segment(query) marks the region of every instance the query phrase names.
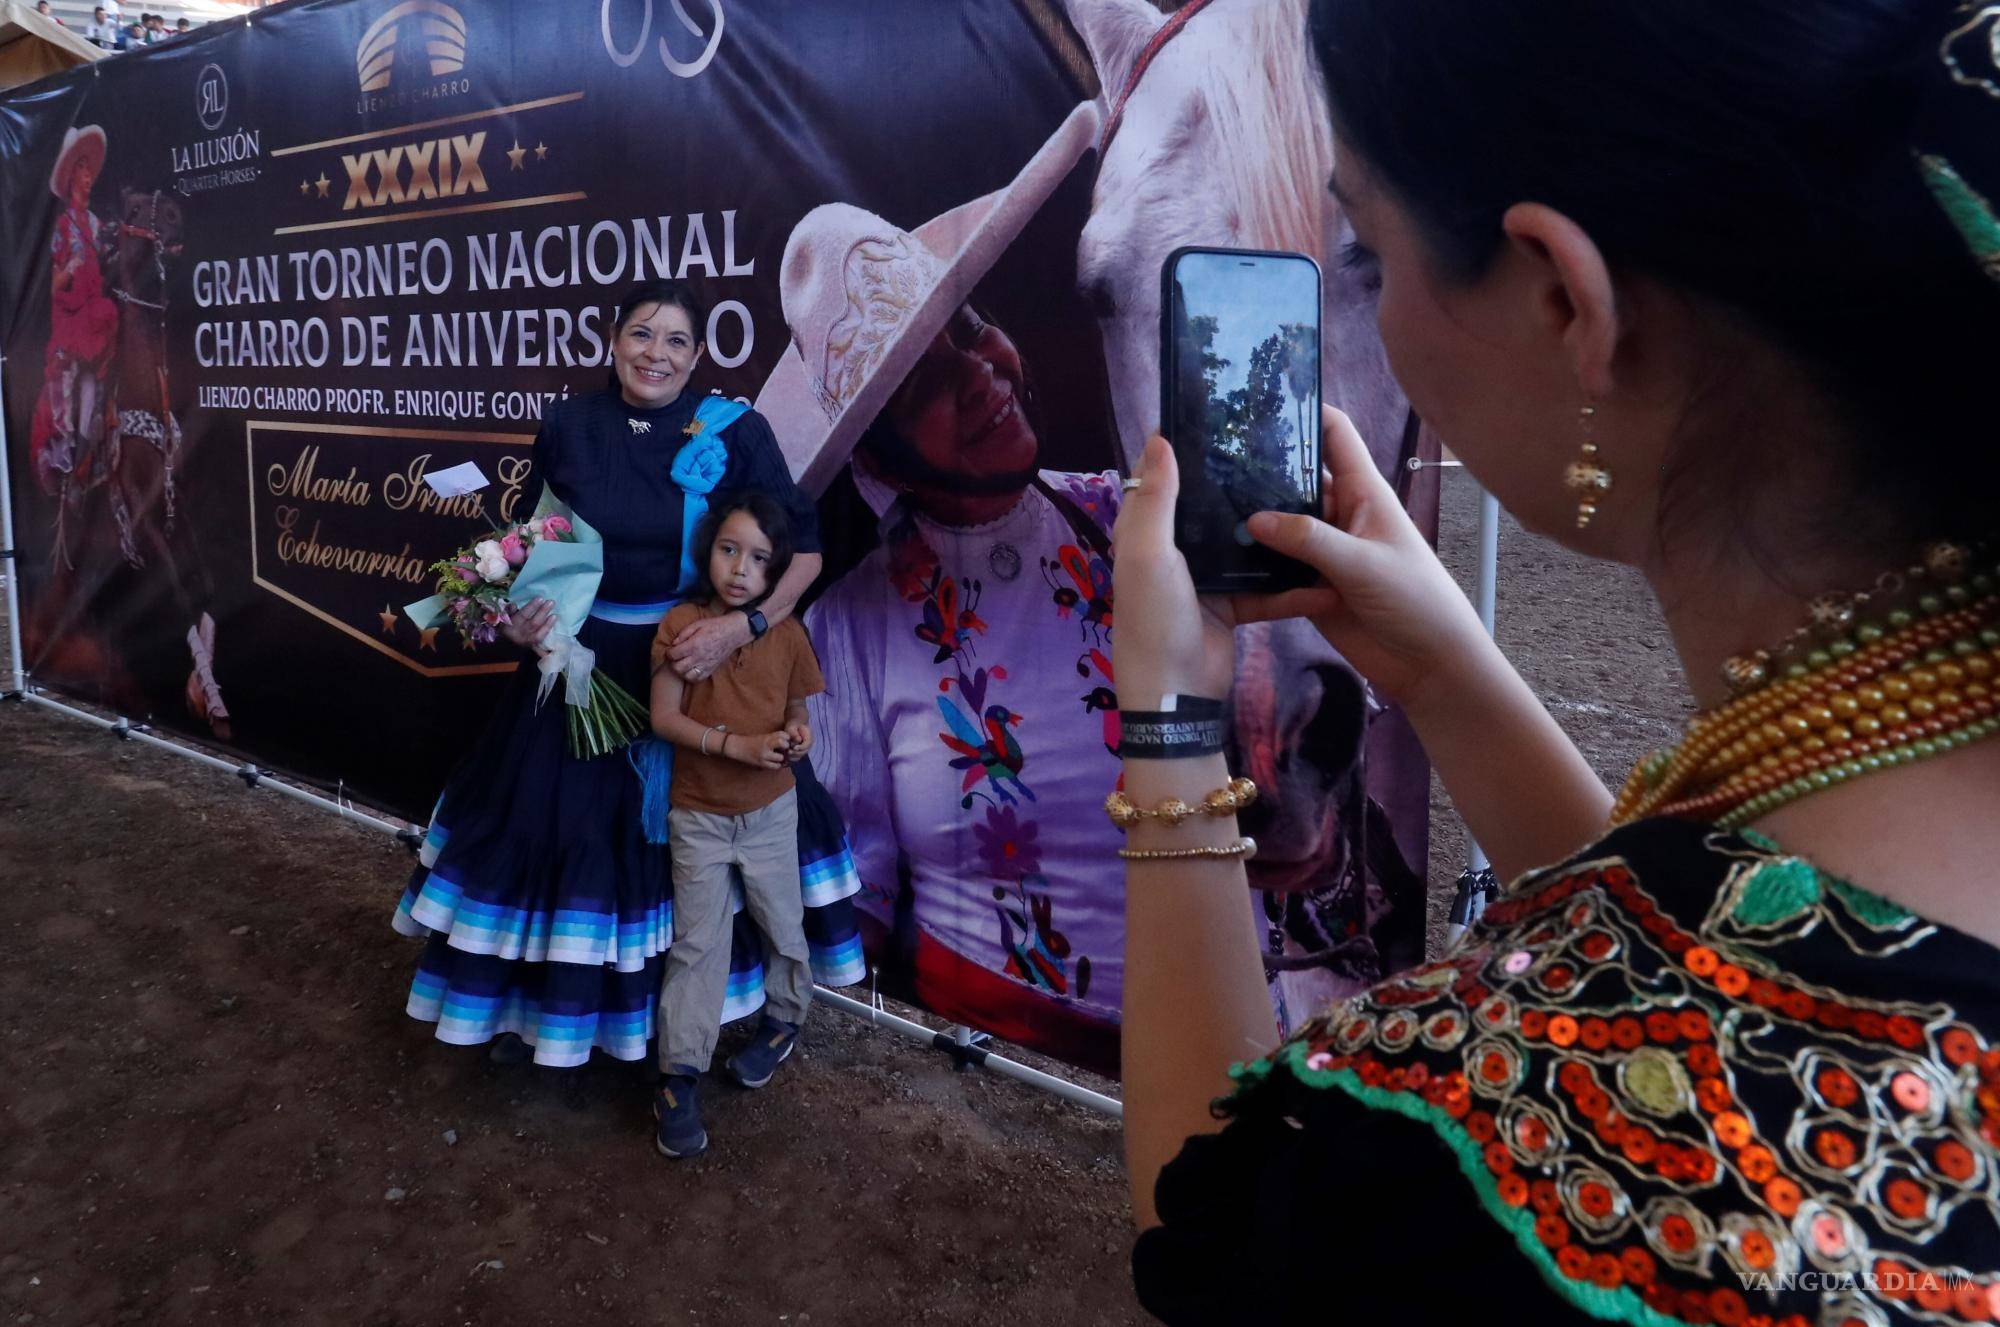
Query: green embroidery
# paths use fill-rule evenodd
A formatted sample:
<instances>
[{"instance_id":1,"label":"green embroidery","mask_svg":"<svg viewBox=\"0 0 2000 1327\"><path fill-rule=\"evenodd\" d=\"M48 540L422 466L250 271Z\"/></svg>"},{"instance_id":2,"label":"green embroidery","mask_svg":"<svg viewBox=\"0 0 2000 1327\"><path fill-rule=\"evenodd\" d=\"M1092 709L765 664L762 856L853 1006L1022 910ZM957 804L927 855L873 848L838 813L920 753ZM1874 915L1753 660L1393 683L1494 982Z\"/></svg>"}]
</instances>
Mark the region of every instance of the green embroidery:
<instances>
[{"instance_id":1,"label":"green embroidery","mask_svg":"<svg viewBox=\"0 0 2000 1327\"><path fill-rule=\"evenodd\" d=\"M1448 1147L1488 1213L1510 1236L1556 1293L1596 1318L1626 1322L1637 1327L1685 1327L1685 1323L1652 1310L1629 1286L1609 1291L1588 1281L1573 1280L1562 1272L1554 1257L1536 1236L1534 1212L1525 1207L1511 1207L1500 1195L1495 1180L1484 1163L1482 1146L1448 1113L1413 1094L1366 1086L1352 1069L1311 1071L1305 1067L1306 1046L1295 1041L1280 1051L1294 1077L1309 1087L1335 1087L1367 1107L1391 1111L1430 1126ZM1264 1061L1232 1068L1232 1075L1253 1081L1266 1078L1275 1064Z\"/></svg>"},{"instance_id":2,"label":"green embroidery","mask_svg":"<svg viewBox=\"0 0 2000 1327\"><path fill-rule=\"evenodd\" d=\"M1829 878L1829 887L1853 916L1873 929L1893 929L1914 921L1914 914L1885 898L1836 878Z\"/></svg>"},{"instance_id":3,"label":"green embroidery","mask_svg":"<svg viewBox=\"0 0 2000 1327\"><path fill-rule=\"evenodd\" d=\"M1754 865L1737 888L1731 914L1736 921L1748 927L1766 927L1786 921L1818 906L1822 894L1818 871L1798 858Z\"/></svg>"},{"instance_id":4,"label":"green embroidery","mask_svg":"<svg viewBox=\"0 0 2000 1327\"><path fill-rule=\"evenodd\" d=\"M1856 919L1875 930L1893 930L1917 920L1916 915L1892 901L1819 870L1800 858L1787 856L1776 841L1757 831L1743 830L1739 837L1783 860L1758 865L1743 885L1731 914L1747 925L1766 925L1788 919L1821 901L1820 881ZM1782 895L1795 891L1804 901L1786 901ZM1763 877L1775 872L1784 872L1767 881ZM1810 887L1811 898L1802 897Z\"/></svg>"},{"instance_id":5,"label":"green embroidery","mask_svg":"<svg viewBox=\"0 0 2000 1327\"><path fill-rule=\"evenodd\" d=\"M1987 200L1957 173L1946 159L1933 155L1919 155L1918 160L1919 171L1934 197L1982 267L1991 275L2000 267L2000 220Z\"/></svg>"}]
</instances>

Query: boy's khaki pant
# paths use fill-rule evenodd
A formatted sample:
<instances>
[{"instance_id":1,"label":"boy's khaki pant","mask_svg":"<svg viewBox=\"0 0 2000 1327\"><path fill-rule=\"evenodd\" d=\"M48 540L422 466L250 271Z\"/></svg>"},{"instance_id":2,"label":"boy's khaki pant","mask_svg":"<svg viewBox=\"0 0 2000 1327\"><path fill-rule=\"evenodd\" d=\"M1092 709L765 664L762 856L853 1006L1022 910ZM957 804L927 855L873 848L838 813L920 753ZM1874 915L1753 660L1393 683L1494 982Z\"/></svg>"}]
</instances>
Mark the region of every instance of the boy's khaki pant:
<instances>
[{"instance_id":1,"label":"boy's khaki pant","mask_svg":"<svg viewBox=\"0 0 2000 1327\"><path fill-rule=\"evenodd\" d=\"M796 790L789 790L771 804L741 816L731 816L674 808L668 817L674 882L672 946L667 953L661 998L660 1065L663 1072L707 1070L716 1045L727 991L732 937L731 868L740 872L746 906L764 941L765 1014L796 1026L803 1023L811 1002L812 984L808 946L802 927L803 907L798 857Z\"/></svg>"}]
</instances>

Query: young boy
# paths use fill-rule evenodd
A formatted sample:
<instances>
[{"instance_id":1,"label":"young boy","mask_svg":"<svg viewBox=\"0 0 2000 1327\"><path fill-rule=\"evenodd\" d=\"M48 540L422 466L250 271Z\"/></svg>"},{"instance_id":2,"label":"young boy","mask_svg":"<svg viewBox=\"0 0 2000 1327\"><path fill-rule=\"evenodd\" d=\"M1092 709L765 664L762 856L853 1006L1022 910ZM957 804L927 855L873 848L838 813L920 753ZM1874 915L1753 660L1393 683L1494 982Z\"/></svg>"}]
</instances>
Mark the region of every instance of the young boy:
<instances>
[{"instance_id":1,"label":"young boy","mask_svg":"<svg viewBox=\"0 0 2000 1327\"><path fill-rule=\"evenodd\" d=\"M668 828L674 880L672 943L666 957L661 1000L660 1064L666 1078L656 1103L658 1150L672 1159L698 1155L708 1143L695 1096L695 1079L708 1068L717 1041L729 973L732 870L740 875L747 912L764 936L766 1005L756 1037L726 1067L742 1087L763 1087L791 1052L811 1001L812 983L799 874L796 785L790 766L810 748L812 737L803 700L825 688L808 636L795 617L760 632L708 674L684 681L664 660L674 637L701 618L741 611L751 614L754 631L763 623L756 610L790 563L792 544L785 508L763 493L722 496L698 526L694 562L699 574L692 597L666 615L654 642L651 711L654 733L675 747Z\"/></svg>"}]
</instances>

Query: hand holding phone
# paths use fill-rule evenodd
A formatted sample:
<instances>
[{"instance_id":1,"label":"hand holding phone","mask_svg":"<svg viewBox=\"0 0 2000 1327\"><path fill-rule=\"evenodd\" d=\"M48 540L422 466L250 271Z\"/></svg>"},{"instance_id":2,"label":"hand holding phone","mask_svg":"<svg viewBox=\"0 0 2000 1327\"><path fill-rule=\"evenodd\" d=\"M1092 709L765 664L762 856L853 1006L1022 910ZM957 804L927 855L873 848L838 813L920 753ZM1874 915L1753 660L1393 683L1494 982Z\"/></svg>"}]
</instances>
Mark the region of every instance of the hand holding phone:
<instances>
[{"instance_id":1,"label":"hand holding phone","mask_svg":"<svg viewBox=\"0 0 2000 1327\"><path fill-rule=\"evenodd\" d=\"M1316 515L1320 508L1320 273L1316 262L1302 254L1197 247L1175 250L1162 270L1162 421L1179 463L1181 487L1174 535L1203 593L1271 592L1310 584L1317 578L1311 568L1259 545L1250 537L1246 521L1258 511Z\"/></svg>"}]
</instances>

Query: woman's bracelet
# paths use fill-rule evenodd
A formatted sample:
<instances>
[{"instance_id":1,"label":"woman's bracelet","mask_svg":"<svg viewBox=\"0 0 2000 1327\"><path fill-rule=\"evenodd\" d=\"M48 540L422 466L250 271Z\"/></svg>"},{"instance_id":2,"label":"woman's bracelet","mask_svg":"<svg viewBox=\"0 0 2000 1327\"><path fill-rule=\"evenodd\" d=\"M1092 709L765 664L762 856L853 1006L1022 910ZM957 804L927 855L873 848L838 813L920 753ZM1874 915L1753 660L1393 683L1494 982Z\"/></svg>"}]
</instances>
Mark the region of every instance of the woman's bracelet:
<instances>
[{"instance_id":1,"label":"woman's bracelet","mask_svg":"<svg viewBox=\"0 0 2000 1327\"><path fill-rule=\"evenodd\" d=\"M1226 727L1223 702L1207 697L1177 696L1172 710L1147 711L1134 709L1121 711L1119 753L1122 759L1166 759L1199 757L1223 751Z\"/></svg>"},{"instance_id":2,"label":"woman's bracelet","mask_svg":"<svg viewBox=\"0 0 2000 1327\"><path fill-rule=\"evenodd\" d=\"M726 758L726 744L729 733L726 724L722 725L712 725L704 729L700 747L700 754L706 757L709 753L708 746L710 735L720 731L723 735L721 745L719 749L720 754Z\"/></svg>"},{"instance_id":3,"label":"woman's bracelet","mask_svg":"<svg viewBox=\"0 0 2000 1327\"><path fill-rule=\"evenodd\" d=\"M1258 789L1251 779L1239 777L1205 795L1198 806L1192 806L1180 798L1167 798L1151 810L1135 806L1122 791L1114 791L1105 800L1104 809L1111 822L1123 831L1146 820L1157 820L1170 827L1176 827L1198 813L1217 818L1233 814L1257 801Z\"/></svg>"},{"instance_id":4,"label":"woman's bracelet","mask_svg":"<svg viewBox=\"0 0 2000 1327\"><path fill-rule=\"evenodd\" d=\"M1212 859L1248 859L1255 856L1258 846L1253 838L1245 836L1225 845L1205 845L1192 847L1161 849L1142 849L1120 848L1119 856L1129 861L1162 861Z\"/></svg>"}]
</instances>

